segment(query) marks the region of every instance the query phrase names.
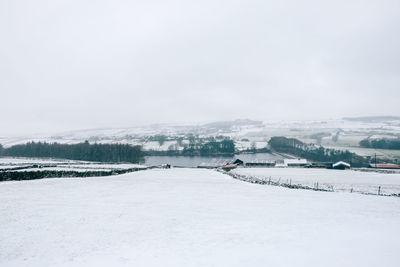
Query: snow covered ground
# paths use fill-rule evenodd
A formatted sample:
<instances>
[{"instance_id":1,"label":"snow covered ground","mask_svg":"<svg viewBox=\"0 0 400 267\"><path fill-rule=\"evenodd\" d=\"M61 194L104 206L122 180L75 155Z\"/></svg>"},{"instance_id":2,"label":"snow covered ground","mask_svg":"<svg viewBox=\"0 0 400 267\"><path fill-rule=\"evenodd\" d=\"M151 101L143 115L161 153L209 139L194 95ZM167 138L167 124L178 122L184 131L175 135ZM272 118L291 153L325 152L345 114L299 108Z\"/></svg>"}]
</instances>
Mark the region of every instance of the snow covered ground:
<instances>
[{"instance_id":1,"label":"snow covered ground","mask_svg":"<svg viewBox=\"0 0 400 267\"><path fill-rule=\"evenodd\" d=\"M400 194L400 173L390 174L386 173L368 172L352 170L311 169L305 168L239 168L232 171L234 173L251 177L255 177L267 180L271 179L271 181L285 183L298 184L314 188L317 182L319 187L317 188L331 190L333 186L334 191L344 191L349 192L353 189L353 192L373 193L377 194L379 186L381 186L380 193L385 194Z\"/></svg>"},{"instance_id":2,"label":"snow covered ground","mask_svg":"<svg viewBox=\"0 0 400 267\"><path fill-rule=\"evenodd\" d=\"M92 178L66 178L0 183L0 266L186 266L394 266L398 267L400 244L400 198L295 190L270 186L263 186L242 182L215 171L198 169L181 169L161 170L157 169L110 177Z\"/></svg>"},{"instance_id":3,"label":"snow covered ground","mask_svg":"<svg viewBox=\"0 0 400 267\"><path fill-rule=\"evenodd\" d=\"M127 170L136 168L143 169L147 168L146 166L138 164L124 163L105 163L82 161L73 160L55 159L29 158L21 158L5 157L0 159L0 170L7 170L14 171L15 168L17 168L19 172L30 171L74 171L79 172L102 171Z\"/></svg>"}]
</instances>

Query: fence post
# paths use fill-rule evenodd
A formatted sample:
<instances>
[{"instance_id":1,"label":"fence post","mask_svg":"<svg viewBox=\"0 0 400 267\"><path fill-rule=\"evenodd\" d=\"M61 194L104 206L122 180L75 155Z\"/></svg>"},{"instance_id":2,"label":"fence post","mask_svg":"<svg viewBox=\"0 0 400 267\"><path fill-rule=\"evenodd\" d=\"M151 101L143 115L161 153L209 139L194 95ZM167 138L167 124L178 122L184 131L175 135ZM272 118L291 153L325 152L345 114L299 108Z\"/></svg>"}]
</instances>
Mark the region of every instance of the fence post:
<instances>
[{"instance_id":1,"label":"fence post","mask_svg":"<svg viewBox=\"0 0 400 267\"><path fill-rule=\"evenodd\" d=\"M380 195L381 187L380 185L378 188L378 195Z\"/></svg>"}]
</instances>

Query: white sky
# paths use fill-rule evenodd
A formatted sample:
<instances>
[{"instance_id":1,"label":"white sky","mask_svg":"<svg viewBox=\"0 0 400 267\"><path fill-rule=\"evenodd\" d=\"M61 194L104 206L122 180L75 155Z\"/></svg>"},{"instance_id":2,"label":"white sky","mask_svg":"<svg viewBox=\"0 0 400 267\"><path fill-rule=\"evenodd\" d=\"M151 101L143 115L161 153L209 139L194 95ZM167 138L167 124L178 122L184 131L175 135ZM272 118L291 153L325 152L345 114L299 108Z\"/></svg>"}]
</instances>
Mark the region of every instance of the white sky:
<instances>
[{"instance_id":1,"label":"white sky","mask_svg":"<svg viewBox=\"0 0 400 267\"><path fill-rule=\"evenodd\" d=\"M117 0L110 1L66 0L56 1L0 0L0 134L55 131L85 128L128 126L150 123L199 123L225 119L248 118L261 120L278 119L315 119L370 115L400 115L400 1L378 0L294 1L207 1L139 1Z\"/></svg>"}]
</instances>

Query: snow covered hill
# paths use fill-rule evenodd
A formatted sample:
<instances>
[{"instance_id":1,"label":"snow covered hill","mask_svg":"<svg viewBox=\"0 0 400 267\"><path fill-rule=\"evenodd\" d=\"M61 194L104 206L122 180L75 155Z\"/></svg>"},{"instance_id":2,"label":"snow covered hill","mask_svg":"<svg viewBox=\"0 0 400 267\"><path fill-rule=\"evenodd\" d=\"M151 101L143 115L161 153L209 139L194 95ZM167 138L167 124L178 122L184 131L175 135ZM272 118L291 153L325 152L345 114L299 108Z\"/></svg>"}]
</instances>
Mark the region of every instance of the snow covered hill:
<instances>
[{"instance_id":1,"label":"snow covered hill","mask_svg":"<svg viewBox=\"0 0 400 267\"><path fill-rule=\"evenodd\" d=\"M48 134L42 134L23 136L13 136L3 135L0 130L0 142L5 148L13 145L26 143L30 141L69 144L75 144L87 140L91 143L104 143L108 144L121 143L135 145L142 145L144 150L152 150L165 151L171 149L181 150L185 144L189 144L189 134L203 138L223 136L233 139L238 150L244 150L252 148L265 148L269 139L274 136L284 136L301 140L307 143L314 143L337 149L348 149L366 156L377 154L386 158L400 158L399 151L378 151L369 149L359 148L359 141L365 138L400 138L400 120L388 118L385 120L373 121L346 120L340 119L301 121L297 120L287 121L262 121L241 120L213 123L201 125L186 125L170 124L150 125L139 127L99 129L94 129ZM166 136L165 142L159 142L150 138L160 135Z\"/></svg>"},{"instance_id":2,"label":"snow covered hill","mask_svg":"<svg viewBox=\"0 0 400 267\"><path fill-rule=\"evenodd\" d=\"M157 169L117 176L97 178L49 179L30 181L0 183L0 266L178 266L392 266L399 266L398 252L400 248L400 198L372 196L354 194L317 192L251 184L235 180L228 176L211 170L193 169L181 169L161 170Z\"/></svg>"}]
</instances>

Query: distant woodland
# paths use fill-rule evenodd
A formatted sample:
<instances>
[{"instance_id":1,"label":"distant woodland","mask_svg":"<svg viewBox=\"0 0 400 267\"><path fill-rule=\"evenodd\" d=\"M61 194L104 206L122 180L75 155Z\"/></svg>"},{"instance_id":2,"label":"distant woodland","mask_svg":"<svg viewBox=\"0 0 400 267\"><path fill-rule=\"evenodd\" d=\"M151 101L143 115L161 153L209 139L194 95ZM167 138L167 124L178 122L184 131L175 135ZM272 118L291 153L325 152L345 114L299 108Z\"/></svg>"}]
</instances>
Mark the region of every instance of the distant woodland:
<instances>
[{"instance_id":1,"label":"distant woodland","mask_svg":"<svg viewBox=\"0 0 400 267\"><path fill-rule=\"evenodd\" d=\"M25 144L15 145L8 148L3 148L0 144L0 156L27 157L35 157L58 158L76 160L104 162L124 162L137 163L141 161L143 157L143 153L140 146L133 146L125 144L90 144L87 140L83 143L73 144L67 144L35 142L30 142Z\"/></svg>"},{"instance_id":2,"label":"distant woodland","mask_svg":"<svg viewBox=\"0 0 400 267\"><path fill-rule=\"evenodd\" d=\"M227 140L219 141L212 141L201 144L190 143L187 147L184 148L183 153L184 154L198 154L203 155L228 154L234 154L235 150L235 146L233 141L231 140L225 139Z\"/></svg>"},{"instance_id":3,"label":"distant woodland","mask_svg":"<svg viewBox=\"0 0 400 267\"><path fill-rule=\"evenodd\" d=\"M385 149L400 149L400 139L371 139L373 140L368 139L364 139L360 141L360 146L366 148Z\"/></svg>"},{"instance_id":4,"label":"distant woodland","mask_svg":"<svg viewBox=\"0 0 400 267\"><path fill-rule=\"evenodd\" d=\"M233 155L235 152L235 145L233 140L227 138L220 141L213 138L202 139L190 138L189 140L189 144L184 144L184 148L181 150L179 150L172 148L167 151L147 151L146 154L149 155L158 155L163 156L161 155L188 156L214 156Z\"/></svg>"},{"instance_id":5,"label":"distant woodland","mask_svg":"<svg viewBox=\"0 0 400 267\"><path fill-rule=\"evenodd\" d=\"M354 153L348 151L344 151L324 148L324 147L311 144L304 143L299 140L294 138L278 137L272 137L269 142L270 147L277 152L286 153L294 155L300 158L304 158L315 161L320 162L331 162L344 161L350 163L354 166L364 166L368 163L366 159Z\"/></svg>"}]
</instances>

